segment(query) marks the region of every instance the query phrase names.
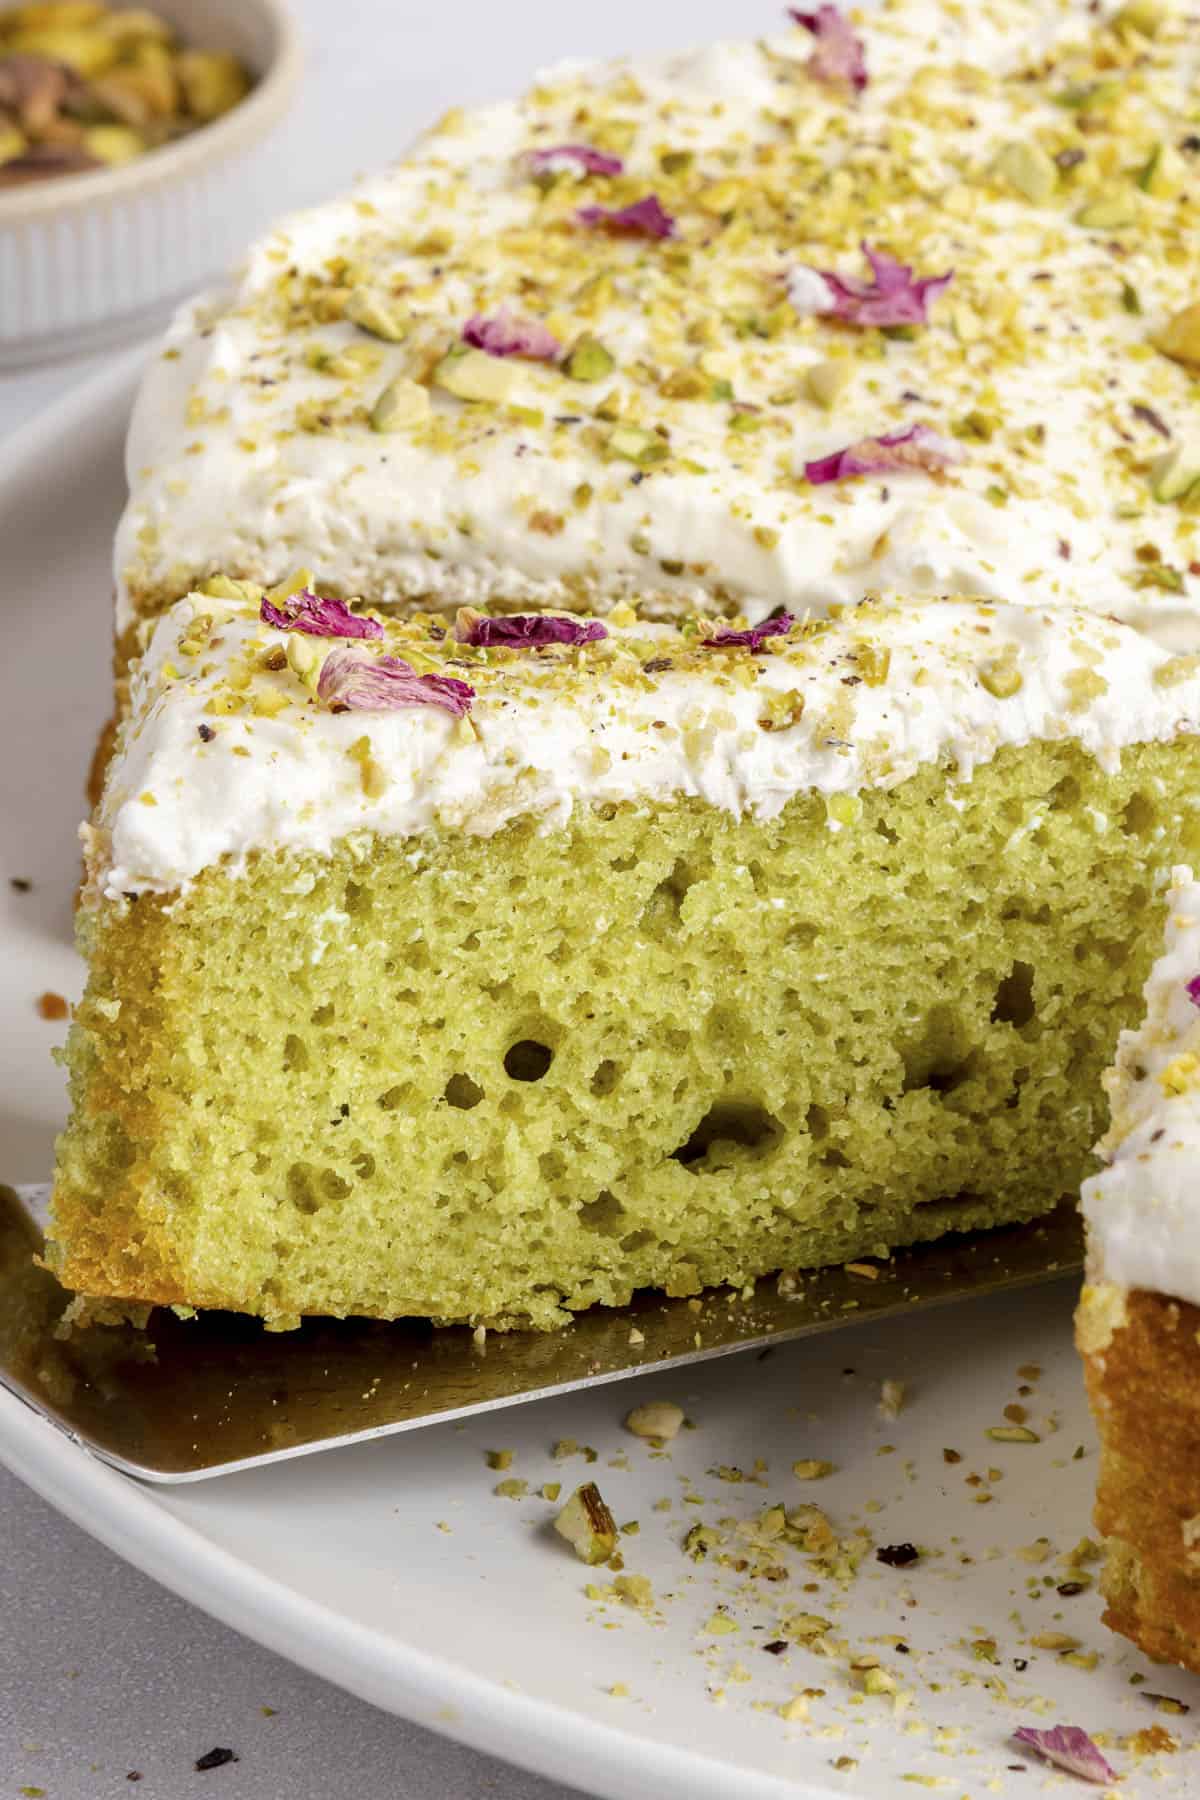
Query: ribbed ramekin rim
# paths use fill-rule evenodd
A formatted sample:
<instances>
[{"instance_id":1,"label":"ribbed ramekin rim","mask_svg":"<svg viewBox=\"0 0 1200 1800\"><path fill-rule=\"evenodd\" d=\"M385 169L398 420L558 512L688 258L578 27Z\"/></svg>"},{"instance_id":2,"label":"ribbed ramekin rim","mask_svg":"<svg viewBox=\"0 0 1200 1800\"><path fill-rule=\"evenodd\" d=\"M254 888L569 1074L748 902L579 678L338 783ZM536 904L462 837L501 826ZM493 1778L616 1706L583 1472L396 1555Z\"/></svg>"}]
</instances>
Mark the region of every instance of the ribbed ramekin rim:
<instances>
[{"instance_id":1,"label":"ribbed ramekin rim","mask_svg":"<svg viewBox=\"0 0 1200 1800\"><path fill-rule=\"evenodd\" d=\"M62 218L167 187L193 174L200 166L220 164L267 134L278 122L299 81L302 64L300 32L283 0L242 0L246 7L256 9L270 26L274 42L270 64L258 74L252 91L226 114L198 130L116 168L52 178L31 187L0 192L0 227Z\"/></svg>"}]
</instances>

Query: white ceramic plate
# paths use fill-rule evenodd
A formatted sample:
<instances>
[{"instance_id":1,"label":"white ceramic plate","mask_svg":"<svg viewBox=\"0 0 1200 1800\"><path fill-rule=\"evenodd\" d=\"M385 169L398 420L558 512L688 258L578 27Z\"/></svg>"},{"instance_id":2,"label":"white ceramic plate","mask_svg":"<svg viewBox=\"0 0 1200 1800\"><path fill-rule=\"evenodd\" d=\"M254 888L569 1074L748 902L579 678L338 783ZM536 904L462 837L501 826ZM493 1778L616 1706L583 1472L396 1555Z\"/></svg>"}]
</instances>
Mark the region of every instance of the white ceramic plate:
<instances>
[{"instance_id":1,"label":"white ceramic plate","mask_svg":"<svg viewBox=\"0 0 1200 1800\"><path fill-rule=\"evenodd\" d=\"M296 1661L386 1708L599 1795L677 1800L852 1795L858 1800L900 1800L925 1785L954 1798L1072 1786L1016 1754L1008 1738L1018 1723L1076 1723L1105 1736L1127 1800L1197 1792L1192 1717L1158 1712L1148 1690L1200 1704L1200 1682L1150 1665L1102 1628L1096 1591L1059 1595L1071 1572L1058 1562L1088 1531L1095 1450L1070 1341L1071 1288L1061 1286L860 1329L687 1371L674 1394L696 1425L661 1454L621 1430L622 1413L656 1384L608 1388L179 1490L146 1490L105 1468L0 1393L0 1457L73 1519L182 1595ZM83 770L105 711L110 537L121 494L120 445L135 369L127 362L38 421L0 457L0 553L4 572L0 712L0 993L7 1028L0 1038L0 1179L44 1180L65 1097L48 1052L63 1030L40 1019L34 1001L44 989L76 996L80 979L69 938ZM627 1571L650 1578L654 1599L647 1612L584 1592L613 1575L583 1568L551 1531L541 1483L596 1478L619 1519L641 1525L623 1544ZM794 1550L757 1552L736 1530L773 1502L818 1501L844 1536L863 1527L878 1547L912 1541L923 1553L911 1568L888 1567L869 1551L853 1580L825 1580ZM828 1618L831 1638L895 1674L903 1697L865 1696L844 1652L766 1651L797 1612ZM1010 1446L985 1435L1020 1397L1041 1442ZM727 1544L702 1564L683 1554L685 1532L726 1519ZM1158 1725L1180 1740L1180 1753L1144 1753L1122 1740ZM1029 1641L1050 1631L1077 1637L1089 1669ZM878 1410L883 1380L907 1382L907 1403L895 1419ZM834 1462L829 1478L801 1483L790 1468L804 1457ZM555 1464L550 1447L567 1436L599 1452ZM780 1706L811 1688L808 1721L781 1718ZM492 1489L510 1476L530 1482L529 1498L499 1498ZM515 1452L503 1476L486 1466L486 1451ZM1019 1365L1043 1369L1021 1397ZM11 890L11 876L33 880L32 893Z\"/></svg>"}]
</instances>

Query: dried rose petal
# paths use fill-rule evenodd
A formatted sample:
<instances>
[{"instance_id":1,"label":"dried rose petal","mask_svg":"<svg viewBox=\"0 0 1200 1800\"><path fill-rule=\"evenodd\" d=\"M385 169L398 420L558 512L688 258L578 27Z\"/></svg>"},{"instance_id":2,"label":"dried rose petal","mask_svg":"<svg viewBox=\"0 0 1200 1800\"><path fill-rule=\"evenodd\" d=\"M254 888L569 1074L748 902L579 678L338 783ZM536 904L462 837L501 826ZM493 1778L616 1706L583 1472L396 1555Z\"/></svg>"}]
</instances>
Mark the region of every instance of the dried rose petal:
<instances>
[{"instance_id":1,"label":"dried rose petal","mask_svg":"<svg viewBox=\"0 0 1200 1800\"><path fill-rule=\"evenodd\" d=\"M478 616L467 621L456 632L459 640L476 647L507 646L519 648L531 648L554 644L580 645L605 639L608 635L606 627L597 620L583 621L561 616L527 615L513 615L504 617Z\"/></svg>"},{"instance_id":2,"label":"dried rose petal","mask_svg":"<svg viewBox=\"0 0 1200 1800\"><path fill-rule=\"evenodd\" d=\"M937 277L913 278L913 269L883 251L876 251L864 240L861 247L874 275L871 282L840 275L832 271L812 269L808 272L819 276L829 290L832 304L822 310L845 322L866 327L877 327L927 323L927 306L952 282L953 271Z\"/></svg>"},{"instance_id":3,"label":"dried rose petal","mask_svg":"<svg viewBox=\"0 0 1200 1800\"><path fill-rule=\"evenodd\" d=\"M317 688L318 698L337 710L389 711L414 706L436 706L460 718L468 712L476 693L462 680L431 674L421 675L399 657L387 656L377 658L347 648L331 650L322 667Z\"/></svg>"},{"instance_id":4,"label":"dried rose petal","mask_svg":"<svg viewBox=\"0 0 1200 1800\"><path fill-rule=\"evenodd\" d=\"M1013 1740L1057 1766L1086 1780L1096 1783L1114 1781L1119 1777L1084 1730L1074 1726L1058 1725L1048 1731L1023 1726L1013 1733Z\"/></svg>"},{"instance_id":5,"label":"dried rose petal","mask_svg":"<svg viewBox=\"0 0 1200 1800\"><path fill-rule=\"evenodd\" d=\"M788 8L792 20L815 36L816 46L808 65L809 71L816 80L829 84L850 86L856 92L862 91L868 84L864 45L836 5L824 4L811 11Z\"/></svg>"},{"instance_id":6,"label":"dried rose petal","mask_svg":"<svg viewBox=\"0 0 1200 1800\"><path fill-rule=\"evenodd\" d=\"M518 357L542 361L556 361L560 354L562 346L546 326L539 322L522 320L503 306L492 316L475 315L464 325L462 336L466 343L495 357Z\"/></svg>"},{"instance_id":7,"label":"dried rose petal","mask_svg":"<svg viewBox=\"0 0 1200 1800\"><path fill-rule=\"evenodd\" d=\"M528 167L535 172L554 170L564 165L573 165L583 174L617 176L623 173L624 165L622 159L582 144L564 144L557 146L532 150L527 153L526 160Z\"/></svg>"},{"instance_id":8,"label":"dried rose petal","mask_svg":"<svg viewBox=\"0 0 1200 1800\"><path fill-rule=\"evenodd\" d=\"M785 612L746 630L732 630L722 627L713 635L700 641L703 648L714 648L746 647L756 654L767 639L787 634L798 621L795 616Z\"/></svg>"},{"instance_id":9,"label":"dried rose petal","mask_svg":"<svg viewBox=\"0 0 1200 1800\"><path fill-rule=\"evenodd\" d=\"M805 477L813 486L871 474L917 469L935 473L958 459L958 451L925 425L917 424L902 432L879 437L866 438L828 456L804 464Z\"/></svg>"},{"instance_id":10,"label":"dried rose petal","mask_svg":"<svg viewBox=\"0 0 1200 1800\"><path fill-rule=\"evenodd\" d=\"M576 216L579 223L615 232L661 239L673 237L676 231L676 221L664 208L655 194L651 194L624 209L610 209L595 205L579 209Z\"/></svg>"},{"instance_id":11,"label":"dried rose petal","mask_svg":"<svg viewBox=\"0 0 1200 1800\"><path fill-rule=\"evenodd\" d=\"M1200 974L1189 980L1185 985L1185 990L1190 1001L1200 1008Z\"/></svg>"},{"instance_id":12,"label":"dried rose petal","mask_svg":"<svg viewBox=\"0 0 1200 1800\"><path fill-rule=\"evenodd\" d=\"M280 608L264 598L261 604L260 615L262 622L276 628L315 636L363 639L376 639L383 636L383 627L377 620L355 614L344 602L334 598L319 597L307 590L303 590L286 599Z\"/></svg>"}]
</instances>

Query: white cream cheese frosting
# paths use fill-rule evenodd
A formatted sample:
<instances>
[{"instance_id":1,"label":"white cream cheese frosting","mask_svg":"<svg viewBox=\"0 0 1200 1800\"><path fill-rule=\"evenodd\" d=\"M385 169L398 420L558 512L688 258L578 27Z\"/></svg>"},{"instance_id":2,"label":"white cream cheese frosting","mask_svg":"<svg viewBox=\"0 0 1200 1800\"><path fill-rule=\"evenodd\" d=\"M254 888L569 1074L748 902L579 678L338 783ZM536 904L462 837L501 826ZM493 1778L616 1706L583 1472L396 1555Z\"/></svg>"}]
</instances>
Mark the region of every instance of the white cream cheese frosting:
<instances>
[{"instance_id":1,"label":"white cream cheese frosting","mask_svg":"<svg viewBox=\"0 0 1200 1800\"><path fill-rule=\"evenodd\" d=\"M305 561L343 593L381 603L564 605L600 612L624 596L659 610L819 611L878 589L1081 606L1149 625L1176 648L1190 646L1200 579L1200 511L1170 492L1191 469L1199 433L1196 368L1159 349L1171 321L1200 299L1200 33L1184 0L1144 0L1117 13L1035 0L898 0L856 18L871 79L857 97L813 78L807 30L655 61L551 70L520 100L449 117L401 163L339 200L287 221L256 247L228 291L184 309L146 376L128 442L130 497L116 552L121 626L219 569L270 583ZM595 380L572 379L571 363L487 358L489 397L463 398L438 377L469 319L505 309L552 332L564 352L598 343L612 368ZM849 325L828 312L820 270L862 280L864 239L929 277L954 272L923 323L888 332ZM959 449L953 465L811 485L804 465L856 441L926 425ZM579 221L583 207L624 207L654 193L675 223L671 238L618 235ZM560 156L539 172L528 153L580 142L621 160L621 175L589 174Z\"/></svg>"},{"instance_id":2,"label":"white cream cheese frosting","mask_svg":"<svg viewBox=\"0 0 1200 1800\"><path fill-rule=\"evenodd\" d=\"M1168 902L1165 948L1145 985L1146 1017L1142 1025L1121 1035L1116 1063L1106 1080L1113 1106L1113 1126L1101 1147L1107 1166L1083 1186L1083 1210L1088 1232L1090 1280L1126 1289L1143 1289L1200 1305L1200 887L1189 868L1176 868Z\"/></svg>"},{"instance_id":3,"label":"white cream cheese frosting","mask_svg":"<svg viewBox=\"0 0 1200 1800\"><path fill-rule=\"evenodd\" d=\"M515 818L532 817L545 831L564 824L576 806L696 798L731 813L773 817L799 792L824 794L831 830L852 816L859 789L897 784L926 764L941 761L960 782L1005 746L1072 738L1110 768L1125 745L1170 739L1200 721L1200 657L1173 657L1142 632L1084 612L956 602L866 601L835 620L801 622L759 646L705 647L710 624L646 625L621 608L602 642L537 650L473 649L433 616L383 621L377 641L355 644L289 634L261 622L257 599L223 600L196 594L161 617L135 673L131 703L88 842L92 890L113 902L128 894L176 892L214 864L237 871L252 852L323 852L360 834L415 839L432 829L491 835ZM399 657L416 671L466 682L474 695L465 718L431 705L337 712L317 692L326 657L348 649L358 658Z\"/></svg>"}]
</instances>

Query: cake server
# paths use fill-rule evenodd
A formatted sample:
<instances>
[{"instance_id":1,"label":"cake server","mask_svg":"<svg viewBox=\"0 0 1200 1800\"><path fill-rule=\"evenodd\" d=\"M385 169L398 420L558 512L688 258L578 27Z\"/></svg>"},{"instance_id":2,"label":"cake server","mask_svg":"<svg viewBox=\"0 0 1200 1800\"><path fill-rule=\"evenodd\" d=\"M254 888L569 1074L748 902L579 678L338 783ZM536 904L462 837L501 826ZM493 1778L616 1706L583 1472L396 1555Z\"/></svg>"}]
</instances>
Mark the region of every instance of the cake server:
<instances>
[{"instance_id":1,"label":"cake server","mask_svg":"<svg viewBox=\"0 0 1200 1800\"><path fill-rule=\"evenodd\" d=\"M653 1371L665 1372L736 1351L765 1351L777 1343L976 1295L1038 1283L1079 1271L1082 1239L1073 1206L1029 1225L941 1240L876 1261L762 1280L742 1293L715 1289L696 1299L672 1299L648 1292L623 1309L592 1309L558 1333L473 1332L467 1327L434 1328L424 1321L309 1320L296 1332L268 1334L255 1319L215 1313L184 1321L165 1309L153 1313L148 1328L92 1326L57 1335L67 1297L52 1275L37 1264L47 1188L0 1188L0 1384L90 1453L128 1474L155 1483L188 1482Z\"/></svg>"}]
</instances>

